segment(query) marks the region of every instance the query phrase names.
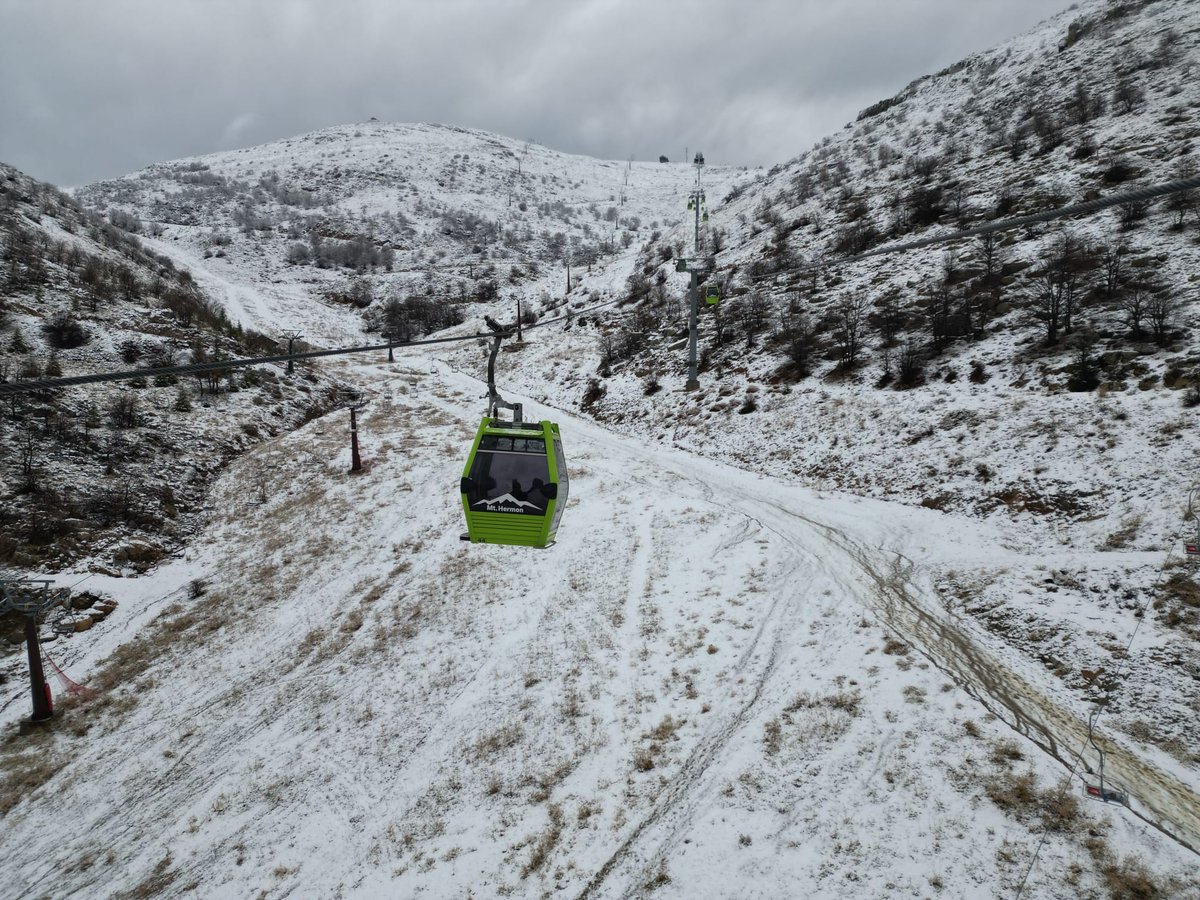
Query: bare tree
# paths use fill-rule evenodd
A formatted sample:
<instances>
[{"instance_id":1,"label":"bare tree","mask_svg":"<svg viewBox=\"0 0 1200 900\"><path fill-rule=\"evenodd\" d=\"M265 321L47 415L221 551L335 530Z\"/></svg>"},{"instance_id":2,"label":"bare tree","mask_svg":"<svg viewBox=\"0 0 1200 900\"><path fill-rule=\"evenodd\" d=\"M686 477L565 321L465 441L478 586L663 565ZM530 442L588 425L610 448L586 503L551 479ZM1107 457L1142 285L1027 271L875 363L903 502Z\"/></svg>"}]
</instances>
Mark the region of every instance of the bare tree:
<instances>
[{"instance_id":1,"label":"bare tree","mask_svg":"<svg viewBox=\"0 0 1200 900\"><path fill-rule=\"evenodd\" d=\"M1121 204L1118 208L1118 217L1122 226L1127 229L1131 229L1138 223L1144 220L1147 216L1153 201L1148 199L1132 199Z\"/></svg>"},{"instance_id":2,"label":"bare tree","mask_svg":"<svg viewBox=\"0 0 1200 900\"><path fill-rule=\"evenodd\" d=\"M717 307L712 310L711 316L715 333L715 342L717 346L722 346L725 342L728 322L721 312L720 308Z\"/></svg>"},{"instance_id":3,"label":"bare tree","mask_svg":"<svg viewBox=\"0 0 1200 900\"><path fill-rule=\"evenodd\" d=\"M115 428L126 429L135 427L139 424L140 418L137 408L137 399L132 393L125 393L118 396L113 402L109 411L110 421Z\"/></svg>"},{"instance_id":4,"label":"bare tree","mask_svg":"<svg viewBox=\"0 0 1200 900\"><path fill-rule=\"evenodd\" d=\"M1144 98L1144 91L1128 77L1122 77L1113 92L1113 102L1123 114L1128 114L1134 112Z\"/></svg>"},{"instance_id":5,"label":"bare tree","mask_svg":"<svg viewBox=\"0 0 1200 900\"><path fill-rule=\"evenodd\" d=\"M1064 232L1047 250L1043 257L1044 268L1042 274L1036 279L1034 288L1035 316L1046 324L1046 343L1049 347L1057 343L1061 334L1071 334L1075 323L1074 319L1092 263L1092 256L1072 232Z\"/></svg>"},{"instance_id":6,"label":"bare tree","mask_svg":"<svg viewBox=\"0 0 1200 900\"><path fill-rule=\"evenodd\" d=\"M946 347L951 335L951 320L954 302L954 294L949 284L944 280L936 280L927 287L927 298L925 307L926 323L930 332L932 349L935 354L940 352Z\"/></svg>"},{"instance_id":7,"label":"bare tree","mask_svg":"<svg viewBox=\"0 0 1200 900\"><path fill-rule=\"evenodd\" d=\"M980 260L984 268L984 282L989 286L998 280L1003 266L1005 254L997 232L989 232L979 237L978 245Z\"/></svg>"},{"instance_id":8,"label":"bare tree","mask_svg":"<svg viewBox=\"0 0 1200 900\"><path fill-rule=\"evenodd\" d=\"M1151 295L1147 305L1147 313L1150 319L1155 342L1160 345L1165 343L1171 326L1178 308L1178 303L1168 290L1162 290Z\"/></svg>"},{"instance_id":9,"label":"bare tree","mask_svg":"<svg viewBox=\"0 0 1200 900\"><path fill-rule=\"evenodd\" d=\"M1140 340L1144 335L1143 322L1148 312L1148 308L1151 297L1151 291L1146 283L1140 281L1130 284L1121 296L1120 307L1124 314L1125 323L1130 329L1130 336L1135 340Z\"/></svg>"},{"instance_id":10,"label":"bare tree","mask_svg":"<svg viewBox=\"0 0 1200 900\"><path fill-rule=\"evenodd\" d=\"M1197 191L1192 189L1175 193L1166 202L1166 208L1176 216L1173 226L1176 230L1183 230L1186 216L1198 208L1198 200ZM1187 179L1193 177L1196 172L1196 164L1190 156L1182 160L1176 168L1174 175L1176 179Z\"/></svg>"},{"instance_id":11,"label":"bare tree","mask_svg":"<svg viewBox=\"0 0 1200 900\"><path fill-rule=\"evenodd\" d=\"M904 325L904 317L899 308L897 291L889 290L876 302L875 311L872 320L880 338L880 344L883 349L889 349L895 345L897 335Z\"/></svg>"},{"instance_id":12,"label":"bare tree","mask_svg":"<svg viewBox=\"0 0 1200 900\"><path fill-rule=\"evenodd\" d=\"M26 492L34 492L37 488L37 476L35 464L39 443L33 430L25 427L17 438L17 449L19 465L22 479L22 489Z\"/></svg>"},{"instance_id":13,"label":"bare tree","mask_svg":"<svg viewBox=\"0 0 1200 900\"><path fill-rule=\"evenodd\" d=\"M1052 268L1048 268L1035 280L1033 290L1034 316L1046 325L1045 343L1048 347L1058 343L1062 312L1064 288L1062 274Z\"/></svg>"},{"instance_id":14,"label":"bare tree","mask_svg":"<svg viewBox=\"0 0 1200 900\"><path fill-rule=\"evenodd\" d=\"M798 303L792 303L781 314L778 338L789 361L800 377L810 375L814 341L813 331L809 317Z\"/></svg>"},{"instance_id":15,"label":"bare tree","mask_svg":"<svg viewBox=\"0 0 1200 900\"><path fill-rule=\"evenodd\" d=\"M740 307L741 317L741 324L747 336L747 347L752 346L754 337L766 328L770 307L764 295L756 291L746 296Z\"/></svg>"},{"instance_id":16,"label":"bare tree","mask_svg":"<svg viewBox=\"0 0 1200 900\"><path fill-rule=\"evenodd\" d=\"M898 383L903 387L914 387L922 381L924 358L919 348L914 341L908 340L901 351L898 372Z\"/></svg>"},{"instance_id":17,"label":"bare tree","mask_svg":"<svg viewBox=\"0 0 1200 900\"><path fill-rule=\"evenodd\" d=\"M1103 288L1106 296L1111 297L1116 295L1122 283L1124 271L1125 255L1129 252L1126 244L1115 244L1110 241L1102 246L1099 251L1100 264L1103 277Z\"/></svg>"},{"instance_id":18,"label":"bare tree","mask_svg":"<svg viewBox=\"0 0 1200 900\"><path fill-rule=\"evenodd\" d=\"M1066 106L1068 112L1074 124L1086 124L1103 113L1105 104L1102 96L1091 92L1088 87L1087 82L1081 79L1077 83L1074 91Z\"/></svg>"},{"instance_id":19,"label":"bare tree","mask_svg":"<svg viewBox=\"0 0 1200 900\"><path fill-rule=\"evenodd\" d=\"M836 304L833 311L834 317L834 337L839 355L839 367L846 371L857 365L866 313L866 302L861 295L855 294L842 297Z\"/></svg>"}]
</instances>

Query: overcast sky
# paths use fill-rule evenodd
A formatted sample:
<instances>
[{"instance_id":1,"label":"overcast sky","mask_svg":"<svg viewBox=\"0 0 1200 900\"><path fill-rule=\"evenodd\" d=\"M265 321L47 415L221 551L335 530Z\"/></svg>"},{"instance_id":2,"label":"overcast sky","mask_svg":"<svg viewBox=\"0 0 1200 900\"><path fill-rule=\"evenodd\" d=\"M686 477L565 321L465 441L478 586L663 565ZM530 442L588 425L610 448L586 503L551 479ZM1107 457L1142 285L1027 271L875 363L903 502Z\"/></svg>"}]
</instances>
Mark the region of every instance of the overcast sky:
<instances>
[{"instance_id":1,"label":"overcast sky","mask_svg":"<svg viewBox=\"0 0 1200 900\"><path fill-rule=\"evenodd\" d=\"M150 163L264 142L373 116L385 121L436 122L473 127L601 158L678 159L701 148L710 164L770 165L791 158L856 116L860 109L903 88L911 80L1018 34L1069 5L1064 0L377 0L0 0L0 160L56 185L74 186L132 171Z\"/></svg>"}]
</instances>

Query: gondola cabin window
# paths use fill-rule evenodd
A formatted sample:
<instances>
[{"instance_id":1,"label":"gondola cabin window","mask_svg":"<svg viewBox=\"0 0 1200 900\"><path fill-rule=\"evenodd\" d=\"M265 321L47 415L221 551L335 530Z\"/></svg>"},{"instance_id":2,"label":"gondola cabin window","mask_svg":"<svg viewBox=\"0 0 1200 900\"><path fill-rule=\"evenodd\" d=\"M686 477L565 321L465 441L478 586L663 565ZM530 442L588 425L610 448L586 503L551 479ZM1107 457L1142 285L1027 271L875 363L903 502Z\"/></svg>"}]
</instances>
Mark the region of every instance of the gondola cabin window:
<instances>
[{"instance_id":1,"label":"gondola cabin window","mask_svg":"<svg viewBox=\"0 0 1200 900\"><path fill-rule=\"evenodd\" d=\"M551 483L544 439L485 435L482 439L469 475L468 503L472 509L532 515L545 515L548 503Z\"/></svg>"}]
</instances>

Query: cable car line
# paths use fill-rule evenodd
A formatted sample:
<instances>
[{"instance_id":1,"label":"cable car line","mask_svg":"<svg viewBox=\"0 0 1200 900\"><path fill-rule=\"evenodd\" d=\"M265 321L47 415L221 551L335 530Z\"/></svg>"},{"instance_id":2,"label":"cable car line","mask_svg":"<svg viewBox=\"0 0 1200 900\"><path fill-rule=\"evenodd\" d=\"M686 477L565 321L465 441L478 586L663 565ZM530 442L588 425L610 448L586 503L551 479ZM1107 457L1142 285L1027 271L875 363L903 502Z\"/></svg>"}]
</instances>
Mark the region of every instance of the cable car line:
<instances>
[{"instance_id":1,"label":"cable car line","mask_svg":"<svg viewBox=\"0 0 1200 900\"><path fill-rule=\"evenodd\" d=\"M944 235L932 236L839 258L810 263L760 276L749 276L748 281L764 281L788 275L796 275L849 264L873 257L894 255L939 244L1097 211L1129 202L1151 200L1174 193L1200 188L1200 175L1116 194L1109 197L1078 203L1039 213L993 222ZM228 360L160 368L131 370L8 383L0 383L0 396L33 391L52 390L75 385L172 375L185 375L265 364L348 354L482 339L490 340L493 335L477 333L469 335L313 351L300 353ZM527 330L558 322L621 302L622 297L528 325Z\"/></svg>"},{"instance_id":2,"label":"cable car line","mask_svg":"<svg viewBox=\"0 0 1200 900\"><path fill-rule=\"evenodd\" d=\"M947 234L926 237L829 260L807 263L763 275L747 277L747 281L763 281L786 275L801 274L858 262L872 257L893 255L944 243L1028 226L1071 216L1095 212L1125 203L1151 200L1172 194L1200 188L1200 175L1161 184L1127 191L1107 197L1071 204L1051 210L992 222Z\"/></svg>"},{"instance_id":3,"label":"cable car line","mask_svg":"<svg viewBox=\"0 0 1200 900\"><path fill-rule=\"evenodd\" d=\"M1085 791L1088 795L1105 802L1117 802L1129 807L1127 792L1110 789L1106 793L1103 782L1103 764L1104 754L1096 744L1094 734L1096 724L1108 705L1115 685L1119 682L1125 663L1130 659L1130 651L1145 618L1146 610L1165 574L1168 565L1186 526L1181 526L1171 541L1170 548L1160 567L1157 577L1135 615L1135 626L1125 647L1120 656L1116 671L1105 690L1106 696L1097 702L1088 719L1088 735L1085 743L1076 754L1069 773L1056 798L1056 805L1061 803L1074 778L1079 772L1079 766L1089 744L1098 751L1100 763L1099 795L1088 792L1085 778ZM1025 874L1014 896L1014 900L1019 900L1049 835L1049 823L1045 821L1039 842ZM1165 831L1161 826L1139 815L1143 819L1195 852L1196 848ZM1091 769L1084 769L1089 775Z\"/></svg>"},{"instance_id":4,"label":"cable car line","mask_svg":"<svg viewBox=\"0 0 1200 900\"><path fill-rule=\"evenodd\" d=\"M390 350L475 340L491 340L492 334L473 333L465 335L339 348L247 358L236 358L175 366L92 373L93 374L5 383L0 383L0 397L21 393L53 390L72 386L144 378L187 375L267 364L359 353ZM572 317L620 302L620 298L567 313L562 316L538 322L524 327L528 330L566 320Z\"/></svg>"}]
</instances>

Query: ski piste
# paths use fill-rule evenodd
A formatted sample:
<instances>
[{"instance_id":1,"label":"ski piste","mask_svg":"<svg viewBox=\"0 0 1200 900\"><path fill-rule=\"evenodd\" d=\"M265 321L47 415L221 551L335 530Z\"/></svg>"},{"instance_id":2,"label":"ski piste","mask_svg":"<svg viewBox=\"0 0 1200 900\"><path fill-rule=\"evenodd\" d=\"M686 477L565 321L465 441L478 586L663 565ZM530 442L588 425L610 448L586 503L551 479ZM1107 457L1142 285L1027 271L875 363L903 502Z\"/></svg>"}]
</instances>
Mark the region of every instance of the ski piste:
<instances>
[{"instance_id":1,"label":"ski piste","mask_svg":"<svg viewBox=\"0 0 1200 900\"><path fill-rule=\"evenodd\" d=\"M785 895L799 883L811 897L845 897L846 874L866 897L923 884L932 865L952 891L1003 896L1008 880L997 850L1032 846L1037 836L970 787L971 760L997 741L1016 740L1029 769L1053 786L1066 770L1040 743L1067 752L1085 713L1050 676L940 608L928 585L935 569L1023 561L1002 529L929 510L795 487L674 448L617 434L560 410L530 409L562 420L579 466L568 527L548 551L460 543L452 486L462 461L442 449L471 430L480 384L433 360L420 366L342 366L377 397L363 415L364 455L376 461L363 475L347 476L343 431L321 419L265 445L232 465L214 492L214 519L187 559L165 564L155 581L179 588L122 605L149 643L161 632L171 649L140 667L138 702L91 727L88 753L72 760L74 778L35 794L5 817L12 841L6 883L17 895L39 880L50 852L83 857L110 847L125 860L120 870L73 869L55 874L63 894L132 889L172 855L164 869L232 896L287 884L297 891L378 897L425 891L437 896L506 885L521 894L562 867L568 896L623 897L666 872L663 896ZM1113 774L1130 790L1135 813L1195 836L1195 790L1157 762L1124 747L1109 756L1136 759ZM1191 854L1122 813L1107 816L1106 834L1182 870ZM126 634L70 645L60 663L82 681ZM189 582L218 573L222 589L186 606L194 626L154 615L186 597ZM346 659L369 690L336 715L329 702L344 686ZM1058 863L1036 870L1030 896L1054 896ZM529 869L538 836L557 830L543 869ZM1050 834L1049 860L1071 858L1070 837ZM271 480L265 505L245 486L264 469ZM879 652L889 633L911 643L908 655ZM266 542L290 562L271 576ZM218 625L245 608L255 610L236 631ZM61 824L52 834L36 826L52 810ZM834 796L854 796L854 811L833 809ZM783 731L780 750L769 750L773 722ZM962 737L968 720L982 737Z\"/></svg>"}]
</instances>

